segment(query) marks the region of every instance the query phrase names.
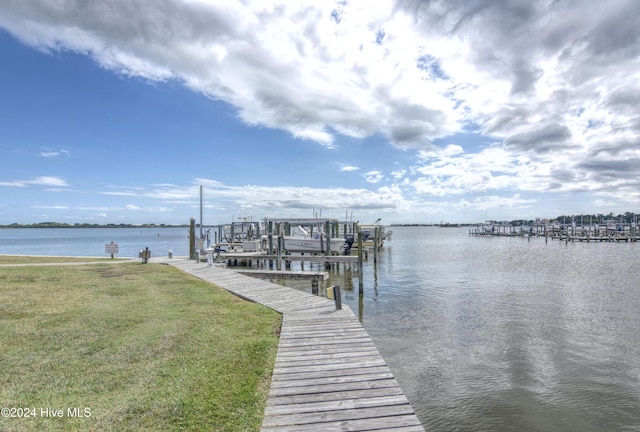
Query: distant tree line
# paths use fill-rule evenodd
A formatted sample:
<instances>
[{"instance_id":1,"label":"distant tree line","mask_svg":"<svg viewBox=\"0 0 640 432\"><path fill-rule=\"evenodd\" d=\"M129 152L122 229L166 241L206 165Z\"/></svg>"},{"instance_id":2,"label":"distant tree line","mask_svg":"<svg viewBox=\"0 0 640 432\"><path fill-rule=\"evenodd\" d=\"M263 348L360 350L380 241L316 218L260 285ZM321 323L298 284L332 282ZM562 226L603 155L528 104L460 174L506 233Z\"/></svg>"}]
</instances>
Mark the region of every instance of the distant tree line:
<instances>
[{"instance_id":1,"label":"distant tree line","mask_svg":"<svg viewBox=\"0 0 640 432\"><path fill-rule=\"evenodd\" d=\"M183 227L189 226L185 224L181 225L160 224L148 223L138 225L134 224L115 224L111 223L107 224L83 223L78 223L72 224L56 222L38 222L40 223L26 224L13 223L8 225L0 225L0 228L160 228Z\"/></svg>"}]
</instances>

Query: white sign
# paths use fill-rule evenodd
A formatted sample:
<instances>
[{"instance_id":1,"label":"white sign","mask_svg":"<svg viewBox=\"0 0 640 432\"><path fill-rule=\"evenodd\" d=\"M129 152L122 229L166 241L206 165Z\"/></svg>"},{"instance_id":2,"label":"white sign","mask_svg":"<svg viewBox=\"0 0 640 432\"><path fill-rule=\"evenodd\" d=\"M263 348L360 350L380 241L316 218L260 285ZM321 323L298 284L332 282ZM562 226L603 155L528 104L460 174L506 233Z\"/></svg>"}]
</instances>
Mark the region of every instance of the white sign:
<instances>
[{"instance_id":1,"label":"white sign","mask_svg":"<svg viewBox=\"0 0 640 432\"><path fill-rule=\"evenodd\" d=\"M119 253L119 245L112 242L113 243L107 244L105 244L105 253L110 254L115 254Z\"/></svg>"}]
</instances>

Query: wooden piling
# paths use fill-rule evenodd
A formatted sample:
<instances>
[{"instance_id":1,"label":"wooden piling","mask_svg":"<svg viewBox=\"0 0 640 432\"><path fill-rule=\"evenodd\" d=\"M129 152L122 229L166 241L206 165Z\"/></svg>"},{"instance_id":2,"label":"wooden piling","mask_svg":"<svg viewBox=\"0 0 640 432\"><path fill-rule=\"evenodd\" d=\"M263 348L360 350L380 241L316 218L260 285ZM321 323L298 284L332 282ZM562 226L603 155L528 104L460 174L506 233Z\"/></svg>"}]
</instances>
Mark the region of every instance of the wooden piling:
<instances>
[{"instance_id":1,"label":"wooden piling","mask_svg":"<svg viewBox=\"0 0 640 432\"><path fill-rule=\"evenodd\" d=\"M325 250L325 255L329 256L330 254L331 256L331 225L330 221L326 221L325 224L326 245Z\"/></svg>"},{"instance_id":2,"label":"wooden piling","mask_svg":"<svg viewBox=\"0 0 640 432\"><path fill-rule=\"evenodd\" d=\"M357 239L358 249L358 256L359 276L359 294L363 294L363 236L361 231L359 230Z\"/></svg>"},{"instance_id":3,"label":"wooden piling","mask_svg":"<svg viewBox=\"0 0 640 432\"><path fill-rule=\"evenodd\" d=\"M374 230L374 267L377 263L379 240L381 236L379 232L380 231L380 227L376 227Z\"/></svg>"},{"instance_id":4,"label":"wooden piling","mask_svg":"<svg viewBox=\"0 0 640 432\"><path fill-rule=\"evenodd\" d=\"M341 289L339 285L336 285L333 287L334 291L334 300L336 308L336 310L342 310Z\"/></svg>"},{"instance_id":5,"label":"wooden piling","mask_svg":"<svg viewBox=\"0 0 640 432\"><path fill-rule=\"evenodd\" d=\"M195 218L191 217L193 218L190 218L189 239L189 254L190 260L195 260L196 258L195 247Z\"/></svg>"}]
</instances>

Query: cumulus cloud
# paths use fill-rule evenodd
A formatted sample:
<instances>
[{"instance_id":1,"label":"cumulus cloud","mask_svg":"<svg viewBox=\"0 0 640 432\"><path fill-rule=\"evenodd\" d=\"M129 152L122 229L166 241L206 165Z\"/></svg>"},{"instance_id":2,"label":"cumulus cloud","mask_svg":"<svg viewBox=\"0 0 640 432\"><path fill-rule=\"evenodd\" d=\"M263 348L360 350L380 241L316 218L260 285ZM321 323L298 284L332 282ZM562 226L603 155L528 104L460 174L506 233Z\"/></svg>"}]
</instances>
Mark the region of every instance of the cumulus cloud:
<instances>
[{"instance_id":1,"label":"cumulus cloud","mask_svg":"<svg viewBox=\"0 0 640 432\"><path fill-rule=\"evenodd\" d=\"M155 208L167 210L172 208L166 204L173 204L198 208L200 188L203 185L203 199L205 207L227 212L235 212L244 211L257 214L266 214L270 211L277 210L279 216L293 215L298 216L313 208L342 213L346 209L361 211L396 211L403 199L402 191L396 187L381 187L377 190L342 188L322 188L248 185L238 186L227 185L213 179L197 178L189 185L162 184L153 186L148 189L131 188L128 192L125 187L119 194L138 200L151 200L157 204ZM140 210L147 211L151 206L129 204L121 208L125 210ZM101 207L92 210L109 210ZM110 190L105 194L114 195Z\"/></svg>"},{"instance_id":2,"label":"cumulus cloud","mask_svg":"<svg viewBox=\"0 0 640 432\"><path fill-rule=\"evenodd\" d=\"M466 114L466 119L484 135L503 143L511 158L525 157L535 173L546 172L546 186L567 182L570 189L593 189L597 181L605 180L609 188L617 188L613 180L627 182L620 177L627 175L635 157L631 148L640 144L640 119L634 107L640 102L640 91L637 83L640 76L640 37L635 16L640 12L640 3L632 1L612 1L576 5L572 2L429 1L400 0L399 8L414 17L415 28L419 28L430 55L435 58L451 84L450 93ZM455 188L435 182L439 192L463 190ZM593 153L604 157L606 161L593 161ZM524 178L517 176L527 188L532 184ZM575 169L574 182L565 174ZM439 45L458 49L437 49ZM479 184L470 180L472 188ZM626 151L625 160L619 156Z\"/></svg>"},{"instance_id":3,"label":"cumulus cloud","mask_svg":"<svg viewBox=\"0 0 640 432\"><path fill-rule=\"evenodd\" d=\"M159 2L112 0L98 2L54 1L28 2L8 0L0 13L0 24L26 43L44 50L70 49L90 55L102 66L125 74L155 80L177 79L193 89L237 107L239 117L249 124L283 129L300 138L332 146L336 133L359 138L378 133L386 135L394 144L404 148L420 147L455 130L457 122L454 104L417 64L421 42L406 27L407 15L399 13L392 3L371 4L363 1L306 3L281 1L250 3L230 2L217 4L201 1L164 0Z\"/></svg>"},{"instance_id":4,"label":"cumulus cloud","mask_svg":"<svg viewBox=\"0 0 640 432\"><path fill-rule=\"evenodd\" d=\"M397 148L415 152L417 159L412 167L396 167L388 178L376 169L362 174L368 183L389 187L402 179L405 190L426 197L461 196L469 194L501 195L512 202L516 193L554 191L608 193L622 199L639 199L636 168L640 160L640 32L637 25L640 2L629 0L595 2L423 0L306 2L238 2L111 0L96 2L43 0L36 2L5 0L0 15L0 25L29 45L45 50L71 50L87 54L104 68L150 80L177 80L193 90L233 105L244 123L284 130L296 137L334 148L337 135L358 138L381 135ZM210 184L217 197L234 196L244 205L291 206L298 209L315 203L302 192L335 195L336 191L356 201L382 202L380 191L348 190L261 189L257 186L234 187ZM33 184L66 185L63 179L42 177L40 182L4 181L0 185L23 187ZM178 189L165 185L153 192L164 199L181 199ZM458 132L473 135L477 144L451 143ZM139 196L137 190L104 191L108 195ZM64 150L46 150L40 156L56 157ZM340 171L357 171L356 166L342 165ZM468 205L481 205L472 198L461 198ZM275 200L274 191L288 194Z\"/></svg>"},{"instance_id":5,"label":"cumulus cloud","mask_svg":"<svg viewBox=\"0 0 640 432\"><path fill-rule=\"evenodd\" d=\"M407 171L406 169L403 169L399 170L391 172L392 177L393 177L396 179L401 179L406 175Z\"/></svg>"},{"instance_id":6,"label":"cumulus cloud","mask_svg":"<svg viewBox=\"0 0 640 432\"><path fill-rule=\"evenodd\" d=\"M376 170L372 170L365 173L364 174L365 180L370 183L377 183L381 182L384 177L383 173L380 171Z\"/></svg>"},{"instance_id":7,"label":"cumulus cloud","mask_svg":"<svg viewBox=\"0 0 640 432\"><path fill-rule=\"evenodd\" d=\"M558 151L571 144L571 132L567 126L555 124L547 124L529 131L513 135L505 140L505 145L525 150L532 150L537 152Z\"/></svg>"}]
</instances>

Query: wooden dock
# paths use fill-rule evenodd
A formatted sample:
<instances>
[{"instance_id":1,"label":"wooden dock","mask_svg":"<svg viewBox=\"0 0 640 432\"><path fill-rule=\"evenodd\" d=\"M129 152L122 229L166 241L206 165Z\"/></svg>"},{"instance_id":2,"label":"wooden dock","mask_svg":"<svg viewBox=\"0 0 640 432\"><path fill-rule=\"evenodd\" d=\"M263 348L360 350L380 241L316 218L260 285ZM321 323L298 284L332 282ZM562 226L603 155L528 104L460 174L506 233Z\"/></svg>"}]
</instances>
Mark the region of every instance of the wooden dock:
<instances>
[{"instance_id":1,"label":"wooden dock","mask_svg":"<svg viewBox=\"0 0 640 432\"><path fill-rule=\"evenodd\" d=\"M215 284L243 298L262 304L283 314L281 334L261 431L365 431L369 430L425 431L396 380L367 333L348 306L343 305L343 309L337 311L333 301L247 276L228 269L209 267L205 264L182 259L164 261L191 274Z\"/></svg>"},{"instance_id":2,"label":"wooden dock","mask_svg":"<svg viewBox=\"0 0 640 432\"><path fill-rule=\"evenodd\" d=\"M615 234L603 235L598 235L579 233L565 232L559 233L555 232L551 233L543 234L520 232L513 231L508 233L501 232L479 231L470 231L469 235L477 237L517 237L529 239L534 238L543 238L546 240L570 242L636 242L640 241L640 236L619 235Z\"/></svg>"},{"instance_id":3,"label":"wooden dock","mask_svg":"<svg viewBox=\"0 0 640 432\"><path fill-rule=\"evenodd\" d=\"M544 237L546 242L550 239L568 242L635 242L640 241L636 222L632 223L619 223L578 225L574 224L536 224L532 226L513 226L509 224L481 225L469 229L469 236L484 237L498 237L505 236L509 237L534 238Z\"/></svg>"},{"instance_id":4,"label":"wooden dock","mask_svg":"<svg viewBox=\"0 0 640 432\"><path fill-rule=\"evenodd\" d=\"M250 269L248 270L238 269L237 272L244 275L260 278L289 279L313 279L325 281L329 278L329 272L309 271L289 271L267 270L256 270Z\"/></svg>"},{"instance_id":5,"label":"wooden dock","mask_svg":"<svg viewBox=\"0 0 640 432\"><path fill-rule=\"evenodd\" d=\"M266 261L268 260L275 261L279 259L290 262L296 261L313 262L346 263L358 263L358 256L346 255L330 255L312 254L300 255L302 254L276 255L271 255L260 252L223 252L219 254L218 260L227 261L233 260L242 261Z\"/></svg>"}]
</instances>

